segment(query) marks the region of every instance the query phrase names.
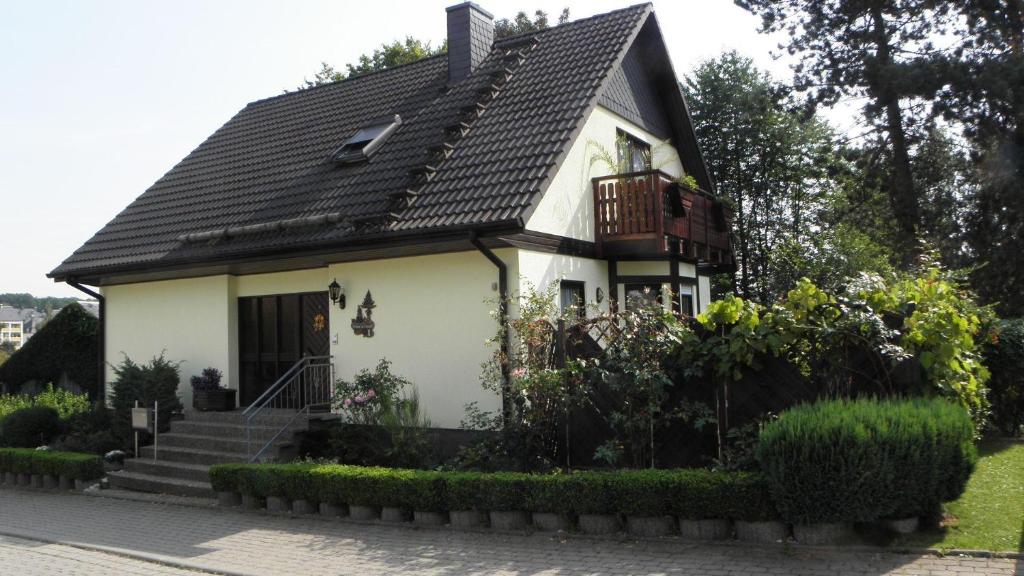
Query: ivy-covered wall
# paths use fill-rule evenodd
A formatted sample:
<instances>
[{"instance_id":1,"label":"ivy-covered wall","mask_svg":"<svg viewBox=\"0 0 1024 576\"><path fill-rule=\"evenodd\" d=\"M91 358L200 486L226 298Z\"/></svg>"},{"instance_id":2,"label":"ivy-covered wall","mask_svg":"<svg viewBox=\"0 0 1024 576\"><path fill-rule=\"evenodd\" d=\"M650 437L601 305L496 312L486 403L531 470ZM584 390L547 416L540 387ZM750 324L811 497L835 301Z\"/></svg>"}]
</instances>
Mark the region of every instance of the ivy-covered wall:
<instances>
[{"instance_id":1,"label":"ivy-covered wall","mask_svg":"<svg viewBox=\"0 0 1024 576\"><path fill-rule=\"evenodd\" d=\"M94 399L99 391L97 335L99 320L87 312L79 304L70 304L64 308L29 340L0 367L0 381L7 392L18 392L25 383L34 381L41 385L48 383L60 383L62 374L89 394Z\"/></svg>"}]
</instances>

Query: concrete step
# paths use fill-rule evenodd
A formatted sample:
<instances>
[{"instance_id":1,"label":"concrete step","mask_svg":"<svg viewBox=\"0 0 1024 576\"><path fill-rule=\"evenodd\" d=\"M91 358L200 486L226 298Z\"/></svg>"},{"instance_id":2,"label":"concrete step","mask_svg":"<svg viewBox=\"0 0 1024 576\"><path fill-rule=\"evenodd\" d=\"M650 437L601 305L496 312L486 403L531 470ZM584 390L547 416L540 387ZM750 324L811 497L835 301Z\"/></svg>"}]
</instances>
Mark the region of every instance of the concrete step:
<instances>
[{"instance_id":1,"label":"concrete step","mask_svg":"<svg viewBox=\"0 0 1024 576\"><path fill-rule=\"evenodd\" d=\"M210 422L222 424L245 424L248 418L241 410L226 412L202 412L193 410L185 412L183 421L204 422ZM298 414L293 410L274 410L268 409L259 412L254 419L254 423L267 426L282 426L293 420L304 423L308 420L308 416L304 414Z\"/></svg>"},{"instance_id":2,"label":"concrete step","mask_svg":"<svg viewBox=\"0 0 1024 576\"><path fill-rule=\"evenodd\" d=\"M208 482L201 482L176 478L172 478L126 471L109 472L107 476L110 486L135 491L205 498L212 498L216 496Z\"/></svg>"},{"instance_id":3,"label":"concrete step","mask_svg":"<svg viewBox=\"0 0 1024 576\"><path fill-rule=\"evenodd\" d=\"M192 464L162 460L155 460L140 458L125 460L125 470L129 472L161 477L174 478L199 482L209 482L209 465L201 464Z\"/></svg>"},{"instance_id":4,"label":"concrete step","mask_svg":"<svg viewBox=\"0 0 1024 576\"><path fill-rule=\"evenodd\" d=\"M247 449L245 437L223 437L174 433L166 433L159 436L158 443L159 447L197 449L221 452L245 453ZM259 438L254 435L253 442L254 447L258 442Z\"/></svg>"},{"instance_id":5,"label":"concrete step","mask_svg":"<svg viewBox=\"0 0 1024 576\"><path fill-rule=\"evenodd\" d=\"M229 422L186 420L171 421L170 433L175 433L244 439L246 435L246 427L243 423ZM253 430L265 436L267 432L276 433L283 425L281 426L254 426Z\"/></svg>"},{"instance_id":6,"label":"concrete step","mask_svg":"<svg viewBox=\"0 0 1024 576\"><path fill-rule=\"evenodd\" d=\"M168 447L160 445L157 452L158 460L163 461L207 465L225 463L246 462L247 458L245 452L227 452L192 448L176 447ZM140 459L153 459L153 446L140 447Z\"/></svg>"}]
</instances>

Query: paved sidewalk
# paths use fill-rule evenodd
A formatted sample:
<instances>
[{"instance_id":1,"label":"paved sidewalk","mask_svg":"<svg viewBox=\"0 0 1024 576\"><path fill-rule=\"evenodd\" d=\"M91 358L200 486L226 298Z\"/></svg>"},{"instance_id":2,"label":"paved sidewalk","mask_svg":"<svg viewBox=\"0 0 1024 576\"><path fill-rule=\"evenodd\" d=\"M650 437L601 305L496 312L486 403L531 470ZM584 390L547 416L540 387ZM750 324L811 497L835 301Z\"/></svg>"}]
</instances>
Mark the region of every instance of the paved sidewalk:
<instances>
[{"instance_id":1,"label":"paved sidewalk","mask_svg":"<svg viewBox=\"0 0 1024 576\"><path fill-rule=\"evenodd\" d=\"M201 576L207 573L184 570L107 553L85 550L68 546L41 542L12 537L0 536L0 571L6 574L17 574L21 576L49 576L57 574L69 576L150 576L154 575L177 576Z\"/></svg>"},{"instance_id":2,"label":"paved sidewalk","mask_svg":"<svg viewBox=\"0 0 1024 576\"><path fill-rule=\"evenodd\" d=\"M53 493L0 489L0 532L26 538L100 548L205 571L257 575L288 574L411 574L434 575L488 574L528 575L627 574L667 574L740 576L768 574L870 576L886 574L915 575L979 574L983 575L1024 576L1024 566L1012 559L952 558L843 551L829 551L670 542L630 542L501 534L469 533L285 517L91 497L69 493Z\"/></svg>"}]
</instances>

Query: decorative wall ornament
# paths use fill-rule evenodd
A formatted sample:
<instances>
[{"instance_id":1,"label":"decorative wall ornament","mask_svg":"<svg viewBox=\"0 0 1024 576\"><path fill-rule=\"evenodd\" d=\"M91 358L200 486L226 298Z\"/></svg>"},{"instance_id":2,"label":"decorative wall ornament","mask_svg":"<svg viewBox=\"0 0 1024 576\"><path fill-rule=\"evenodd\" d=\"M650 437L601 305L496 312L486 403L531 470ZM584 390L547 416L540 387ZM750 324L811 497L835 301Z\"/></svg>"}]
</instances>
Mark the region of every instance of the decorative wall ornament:
<instances>
[{"instance_id":1,"label":"decorative wall ornament","mask_svg":"<svg viewBox=\"0 0 1024 576\"><path fill-rule=\"evenodd\" d=\"M313 316L312 323L312 327L315 333L324 330L326 327L326 320L324 314L318 313Z\"/></svg>"},{"instance_id":2,"label":"decorative wall ornament","mask_svg":"<svg viewBox=\"0 0 1024 576\"><path fill-rule=\"evenodd\" d=\"M351 321L351 324L354 334L363 336L368 338L373 337L374 333L375 324L372 318L372 310L377 306L372 298L370 291L367 291L366 295L361 305L357 306L357 313L356 318Z\"/></svg>"},{"instance_id":3,"label":"decorative wall ornament","mask_svg":"<svg viewBox=\"0 0 1024 576\"><path fill-rule=\"evenodd\" d=\"M604 292L602 288L601 287L597 287L596 294L595 298L597 303L601 303L604 299Z\"/></svg>"}]
</instances>

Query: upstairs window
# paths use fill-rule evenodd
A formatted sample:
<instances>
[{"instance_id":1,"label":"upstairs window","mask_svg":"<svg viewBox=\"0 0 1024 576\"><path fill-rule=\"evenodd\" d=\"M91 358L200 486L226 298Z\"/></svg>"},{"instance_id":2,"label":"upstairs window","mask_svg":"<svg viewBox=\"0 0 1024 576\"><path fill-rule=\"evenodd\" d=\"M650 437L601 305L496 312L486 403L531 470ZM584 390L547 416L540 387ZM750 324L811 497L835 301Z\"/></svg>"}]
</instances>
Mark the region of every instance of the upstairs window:
<instances>
[{"instance_id":1,"label":"upstairs window","mask_svg":"<svg viewBox=\"0 0 1024 576\"><path fill-rule=\"evenodd\" d=\"M651 158L651 148L649 144L630 134L622 130L617 130L617 141L618 163L620 168L627 172L641 172L651 170L652 165Z\"/></svg>"},{"instance_id":2,"label":"upstairs window","mask_svg":"<svg viewBox=\"0 0 1024 576\"><path fill-rule=\"evenodd\" d=\"M389 136L394 132L401 123L401 117L397 115L375 119L369 122L350 137L332 154L332 159L340 163L353 163L365 160L384 143Z\"/></svg>"}]
</instances>

